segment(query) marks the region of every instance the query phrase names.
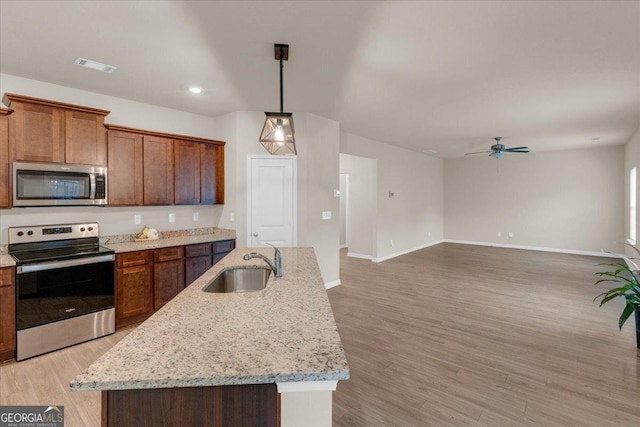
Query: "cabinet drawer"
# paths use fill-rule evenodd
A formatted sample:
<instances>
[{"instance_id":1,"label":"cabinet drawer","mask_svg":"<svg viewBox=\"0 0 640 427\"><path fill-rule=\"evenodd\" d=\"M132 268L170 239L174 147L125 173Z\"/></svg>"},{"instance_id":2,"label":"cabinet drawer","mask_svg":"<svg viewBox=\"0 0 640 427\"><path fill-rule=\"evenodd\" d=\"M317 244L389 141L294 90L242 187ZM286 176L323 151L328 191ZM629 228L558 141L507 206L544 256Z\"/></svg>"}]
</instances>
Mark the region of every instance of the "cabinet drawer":
<instances>
[{"instance_id":1,"label":"cabinet drawer","mask_svg":"<svg viewBox=\"0 0 640 427\"><path fill-rule=\"evenodd\" d=\"M14 272L13 268L9 267L7 268L0 268L0 286L5 286L12 285L14 282Z\"/></svg>"},{"instance_id":2,"label":"cabinet drawer","mask_svg":"<svg viewBox=\"0 0 640 427\"><path fill-rule=\"evenodd\" d=\"M213 243L213 247L214 251L215 254L229 252L235 248L235 240L225 240L223 241L218 241Z\"/></svg>"},{"instance_id":3,"label":"cabinet drawer","mask_svg":"<svg viewBox=\"0 0 640 427\"><path fill-rule=\"evenodd\" d=\"M190 245L185 247L185 256L188 258L212 254L212 243L205 243L201 244Z\"/></svg>"},{"instance_id":4,"label":"cabinet drawer","mask_svg":"<svg viewBox=\"0 0 640 427\"><path fill-rule=\"evenodd\" d=\"M184 257L184 246L178 246L174 247L170 247L159 249L154 250L154 262L161 262L180 259Z\"/></svg>"},{"instance_id":5,"label":"cabinet drawer","mask_svg":"<svg viewBox=\"0 0 640 427\"><path fill-rule=\"evenodd\" d=\"M152 260L152 251L137 251L133 252L129 252L116 255L116 264L118 268L124 268L128 267L149 264Z\"/></svg>"}]
</instances>

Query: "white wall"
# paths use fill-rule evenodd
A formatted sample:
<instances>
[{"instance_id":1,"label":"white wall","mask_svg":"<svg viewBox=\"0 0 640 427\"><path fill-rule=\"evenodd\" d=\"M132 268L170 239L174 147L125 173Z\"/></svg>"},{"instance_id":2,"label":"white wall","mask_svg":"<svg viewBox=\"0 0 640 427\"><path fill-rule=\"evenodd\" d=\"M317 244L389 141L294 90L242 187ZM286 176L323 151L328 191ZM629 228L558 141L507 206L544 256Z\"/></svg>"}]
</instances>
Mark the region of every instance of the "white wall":
<instances>
[{"instance_id":1,"label":"white wall","mask_svg":"<svg viewBox=\"0 0 640 427\"><path fill-rule=\"evenodd\" d=\"M339 200L333 196L333 190L339 188L339 171L338 167L339 145L339 126L337 122L307 113L294 113L296 145L298 153L298 246L314 246L325 284L339 279ZM257 139L265 119L264 112L237 111L214 119L217 133L224 136L229 148L226 152L226 171L229 181L226 188L234 194L231 198L227 197L220 225L229 228L234 223L237 235L237 243L239 247L246 247L247 237L247 156L251 154L267 154ZM329 211L333 213L331 220L322 220L322 211ZM228 216L232 211L235 215L235 222L231 223Z\"/></svg>"},{"instance_id":2,"label":"white wall","mask_svg":"<svg viewBox=\"0 0 640 427\"><path fill-rule=\"evenodd\" d=\"M377 159L377 240L374 254L376 258L385 258L397 253L421 247L443 239L443 161L426 155L346 133L341 133L340 153ZM388 192L393 192L395 196L389 197ZM394 247L389 243L393 239Z\"/></svg>"},{"instance_id":3,"label":"white wall","mask_svg":"<svg viewBox=\"0 0 640 427\"><path fill-rule=\"evenodd\" d=\"M7 210L0 210L0 245L7 244L8 232L7 228L11 226L93 221L99 222L102 235L126 234L138 232L142 226L133 224L133 214L142 214L142 223L163 231L218 226L223 208L219 206L165 206L161 207L109 207L105 208L89 207L16 208ZM212 118L76 89L4 74L0 74L0 94L12 93L109 110L112 112L106 117L106 122L131 127L221 140L214 131L214 122ZM175 223L168 223L168 213L176 213ZM195 222L192 218L193 212L199 212L199 221ZM227 184L226 197L234 198ZM234 228L226 221L222 226ZM225 148L226 155L230 149Z\"/></svg>"},{"instance_id":4,"label":"white wall","mask_svg":"<svg viewBox=\"0 0 640 427\"><path fill-rule=\"evenodd\" d=\"M624 178L624 146L532 153L524 155L508 155L499 160L486 156L445 160L445 239L580 251L598 251L602 249L618 253L622 251L623 234ZM508 238L508 232L514 233L514 238ZM496 237L499 231L503 237Z\"/></svg>"},{"instance_id":5,"label":"white wall","mask_svg":"<svg viewBox=\"0 0 640 427\"><path fill-rule=\"evenodd\" d=\"M346 227L348 248L348 253L353 256L376 257L377 251L376 245L377 223L377 160L368 158L340 153L340 173L349 174L347 207L348 215Z\"/></svg>"},{"instance_id":6,"label":"white wall","mask_svg":"<svg viewBox=\"0 0 640 427\"><path fill-rule=\"evenodd\" d=\"M624 177L625 183L624 198L625 202L624 207L624 237L626 240L629 236L629 204L630 200L629 191L629 173L632 168L636 167L636 203L640 202L640 187L638 184L640 180L640 126L625 146L625 160ZM630 257L638 258L638 254L629 247L625 247L625 254ZM638 225L640 225L640 209L636 209L636 229L639 230ZM640 241L640 233L637 232L636 242Z\"/></svg>"}]
</instances>

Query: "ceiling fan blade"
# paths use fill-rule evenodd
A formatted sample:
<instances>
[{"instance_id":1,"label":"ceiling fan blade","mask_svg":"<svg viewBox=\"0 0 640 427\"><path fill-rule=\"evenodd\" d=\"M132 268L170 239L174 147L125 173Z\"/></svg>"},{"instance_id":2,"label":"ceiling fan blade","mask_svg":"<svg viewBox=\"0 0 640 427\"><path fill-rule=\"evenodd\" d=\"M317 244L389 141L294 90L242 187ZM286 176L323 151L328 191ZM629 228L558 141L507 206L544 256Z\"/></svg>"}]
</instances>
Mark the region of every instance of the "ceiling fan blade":
<instances>
[{"instance_id":1,"label":"ceiling fan blade","mask_svg":"<svg viewBox=\"0 0 640 427\"><path fill-rule=\"evenodd\" d=\"M494 151L490 150L486 150L488 151L484 151L474 152L466 153L463 155L467 155L482 154L491 153Z\"/></svg>"},{"instance_id":2,"label":"ceiling fan blade","mask_svg":"<svg viewBox=\"0 0 640 427\"><path fill-rule=\"evenodd\" d=\"M506 148L505 151L512 152L529 152L529 147L521 146L523 147L516 147Z\"/></svg>"}]
</instances>

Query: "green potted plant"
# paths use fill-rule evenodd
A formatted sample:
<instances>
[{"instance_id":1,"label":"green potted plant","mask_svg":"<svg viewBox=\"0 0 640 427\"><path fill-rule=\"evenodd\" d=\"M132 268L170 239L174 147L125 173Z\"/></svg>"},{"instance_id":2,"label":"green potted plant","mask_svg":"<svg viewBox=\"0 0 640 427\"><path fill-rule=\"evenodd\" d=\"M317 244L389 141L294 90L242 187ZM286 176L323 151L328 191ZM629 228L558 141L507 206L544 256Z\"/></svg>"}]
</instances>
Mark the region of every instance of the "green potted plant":
<instances>
[{"instance_id":1,"label":"green potted plant","mask_svg":"<svg viewBox=\"0 0 640 427\"><path fill-rule=\"evenodd\" d=\"M616 298L621 297L625 299L625 306L619 318L619 326L620 330L631 314L635 313L636 327L636 336L637 348L640 349L640 282L638 279L638 271L640 270L633 260L638 258L632 258L628 260L633 269L625 262L617 263L604 263L598 265L605 265L611 267L611 270L594 273L601 278L596 281L595 285L605 282L614 282L616 286L600 294L594 298L594 301L601 297L600 306ZM640 251L634 246L629 245L635 250L638 255L640 255Z\"/></svg>"}]
</instances>

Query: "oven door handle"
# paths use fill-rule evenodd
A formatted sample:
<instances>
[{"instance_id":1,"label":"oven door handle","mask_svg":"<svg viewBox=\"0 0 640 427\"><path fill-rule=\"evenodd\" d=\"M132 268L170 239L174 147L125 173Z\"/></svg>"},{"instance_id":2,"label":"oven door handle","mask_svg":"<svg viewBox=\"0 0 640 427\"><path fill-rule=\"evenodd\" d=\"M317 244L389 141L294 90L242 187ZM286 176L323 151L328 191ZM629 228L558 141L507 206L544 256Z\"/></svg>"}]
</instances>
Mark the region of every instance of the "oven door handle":
<instances>
[{"instance_id":1,"label":"oven door handle","mask_svg":"<svg viewBox=\"0 0 640 427\"><path fill-rule=\"evenodd\" d=\"M70 260L52 261L30 264L16 267L16 274L20 274L41 271L61 268L85 265L113 261L115 260L115 255L111 254L109 255L104 255L95 257L79 258Z\"/></svg>"}]
</instances>

